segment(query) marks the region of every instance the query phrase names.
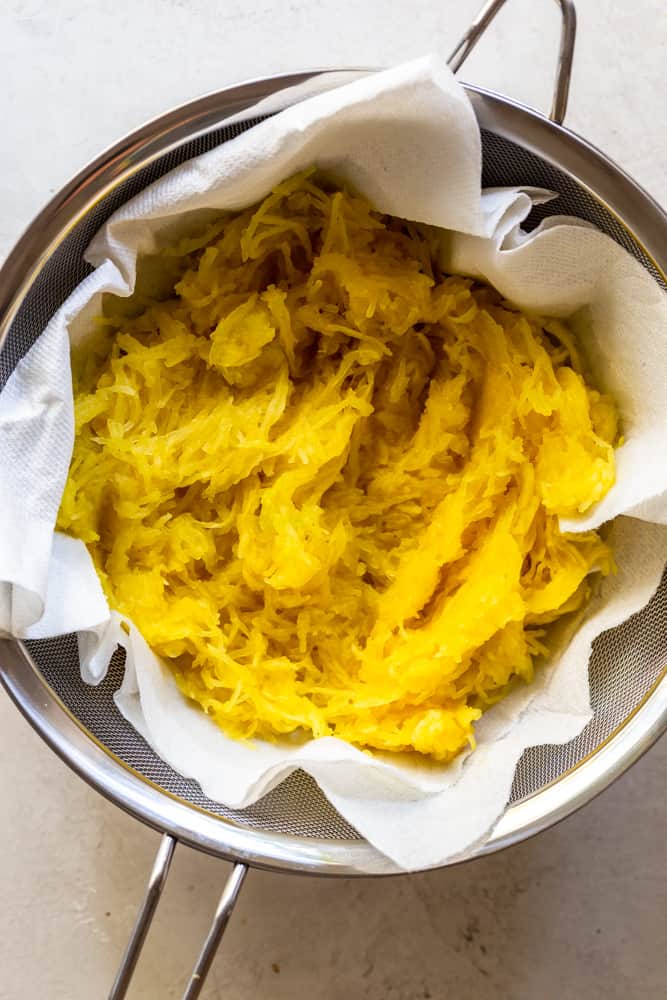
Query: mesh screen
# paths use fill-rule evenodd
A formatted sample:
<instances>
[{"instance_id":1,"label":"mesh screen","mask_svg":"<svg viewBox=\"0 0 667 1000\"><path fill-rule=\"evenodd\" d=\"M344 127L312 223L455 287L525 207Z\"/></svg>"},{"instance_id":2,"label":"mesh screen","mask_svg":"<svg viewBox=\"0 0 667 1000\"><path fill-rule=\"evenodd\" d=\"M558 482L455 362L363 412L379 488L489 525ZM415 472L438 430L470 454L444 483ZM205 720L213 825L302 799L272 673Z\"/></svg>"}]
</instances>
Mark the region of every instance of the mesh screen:
<instances>
[{"instance_id":1,"label":"mesh screen","mask_svg":"<svg viewBox=\"0 0 667 1000\"><path fill-rule=\"evenodd\" d=\"M322 794L314 781L303 772L297 772L251 807L244 810L234 810L209 799L194 781L184 778L162 761L119 713L113 700L113 693L121 685L125 652L119 649L114 656L106 679L95 689L81 681L76 636L71 635L26 643L33 658L50 686L89 732L137 772L178 797L217 815L258 829L292 833L299 836L344 839L356 838L357 834L339 815Z\"/></svg>"},{"instance_id":2,"label":"mesh screen","mask_svg":"<svg viewBox=\"0 0 667 1000\"><path fill-rule=\"evenodd\" d=\"M183 778L161 761L117 711L111 698L122 677L122 657L117 653L106 681L97 688L86 687L80 679L76 641L72 636L29 643L31 654L47 682L84 727L131 768L178 798L226 819L258 829L295 834L304 837L357 838L356 832L336 813L310 778L300 771L249 809L234 811L208 799L194 782ZM609 738L646 696L663 673L667 643L667 575L650 605L624 625L601 636L595 643L589 669L595 717L576 739L562 746L542 746L526 750L517 769L512 792L513 801L534 793L578 763ZM73 230L49 260L21 306L0 355L0 387L59 306L90 270L82 255L94 233L118 207L144 187L190 157L201 154L255 124L256 120L220 129L181 146L139 172L107 197ZM527 185L545 187L559 192L560 198L534 210L526 225L531 229L549 214L571 214L592 222L632 254L661 282L658 272L627 229L581 186L555 167L498 135L483 131L484 185Z\"/></svg>"}]
</instances>

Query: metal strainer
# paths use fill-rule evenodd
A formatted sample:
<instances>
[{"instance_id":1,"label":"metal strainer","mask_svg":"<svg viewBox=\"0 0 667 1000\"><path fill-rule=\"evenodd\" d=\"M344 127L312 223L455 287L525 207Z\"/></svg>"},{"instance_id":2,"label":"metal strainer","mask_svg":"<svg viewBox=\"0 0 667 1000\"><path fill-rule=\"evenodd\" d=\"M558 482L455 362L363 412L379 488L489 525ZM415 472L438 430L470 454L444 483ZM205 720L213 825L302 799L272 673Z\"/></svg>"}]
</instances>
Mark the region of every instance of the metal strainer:
<instances>
[{"instance_id":1,"label":"metal strainer","mask_svg":"<svg viewBox=\"0 0 667 1000\"><path fill-rule=\"evenodd\" d=\"M164 835L141 909L110 997L124 997L178 841L235 863L184 997L189 1000L198 996L248 866L330 875L374 874L385 870L376 853L332 808L309 777L298 772L249 809L233 810L208 799L194 782L183 778L162 762L117 711L111 697L122 677L122 659L117 653L105 683L94 689L80 680L76 637L66 636L32 643L0 638L0 679L19 708L44 739L78 774L115 803ZM33 223L7 259L0 276L0 386L64 300L90 271L82 256L92 236L120 205L177 165L224 142L257 123L253 118L225 127L226 118L252 109L257 101L320 75L326 71L257 80L204 97L153 121L102 155L60 192ZM589 673L595 716L578 737L564 746L540 746L525 752L516 771L510 805L487 843L470 851L471 858L521 840L553 824L592 798L641 755L667 727L667 576L649 606L624 625L601 636L594 644ZM575 14L571 0L558 0L563 20L556 91L550 119L495 94L466 86L482 132L484 185L534 185L555 190L561 197L533 211L529 228L551 213L570 214L594 223L635 256L664 288L667 262L667 216L629 177L587 142L563 128L575 34ZM490 0L449 59L456 71L505 0Z\"/></svg>"}]
</instances>

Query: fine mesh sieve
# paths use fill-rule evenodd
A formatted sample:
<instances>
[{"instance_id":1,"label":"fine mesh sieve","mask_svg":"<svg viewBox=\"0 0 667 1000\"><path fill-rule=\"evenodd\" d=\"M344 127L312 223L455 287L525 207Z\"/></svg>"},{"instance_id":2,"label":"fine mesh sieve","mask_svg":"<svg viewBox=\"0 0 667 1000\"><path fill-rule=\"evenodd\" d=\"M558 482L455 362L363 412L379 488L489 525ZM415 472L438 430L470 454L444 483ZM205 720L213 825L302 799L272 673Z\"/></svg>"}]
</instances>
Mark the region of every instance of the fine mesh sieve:
<instances>
[{"instance_id":1,"label":"fine mesh sieve","mask_svg":"<svg viewBox=\"0 0 667 1000\"><path fill-rule=\"evenodd\" d=\"M122 653L116 653L106 680L95 689L81 682L75 636L23 643L0 639L0 678L30 722L79 774L118 804L165 834L143 906L111 997L124 996L177 840L237 862L185 996L197 997L248 864L326 874L354 874L387 871L387 866L325 799L311 778L299 771L250 808L235 811L207 798L197 784L180 776L162 761L116 710L112 697L122 678ZM249 83L205 98L149 124L100 158L64 189L28 230L3 268L0 295L0 388L59 306L90 271L82 256L93 235L119 206L175 166L226 141L261 120L253 117L226 127L223 119L253 106L260 99L318 75L310 73ZM664 730L667 719L667 575L649 605L627 623L599 637L594 644L589 671L594 717L578 737L564 746L538 746L525 751L515 774L510 807L488 843L469 856L496 849L544 828L589 799L633 761ZM574 38L574 12L569 0L558 0L565 16L553 121L497 96L467 87L482 131L484 185L533 185L558 191L559 198L534 210L527 223L529 229L550 214L570 214L592 222L637 258L663 288L667 219L645 193L594 148L559 126L564 114ZM505 0L492 0L474 23L450 61L456 70Z\"/></svg>"}]
</instances>

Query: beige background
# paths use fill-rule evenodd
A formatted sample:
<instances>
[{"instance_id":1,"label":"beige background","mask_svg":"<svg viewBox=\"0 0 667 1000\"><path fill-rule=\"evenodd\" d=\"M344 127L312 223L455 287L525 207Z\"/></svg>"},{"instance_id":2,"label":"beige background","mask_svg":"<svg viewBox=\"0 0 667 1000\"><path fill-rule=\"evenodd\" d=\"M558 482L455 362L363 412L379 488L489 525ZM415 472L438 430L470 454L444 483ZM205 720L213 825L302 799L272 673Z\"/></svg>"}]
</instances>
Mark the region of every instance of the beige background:
<instances>
[{"instance_id":1,"label":"beige background","mask_svg":"<svg viewBox=\"0 0 667 1000\"><path fill-rule=\"evenodd\" d=\"M586 810L528 843L468 866L395 880L326 881L251 872L205 994L206 1000L336 1000L340 997L391 1000L515 998L519 1000L655 1000L667 994L664 930L667 907L667 807L664 794L665 740ZM245 78L313 66L389 64L433 49L447 54L479 5L477 0L443 0L422 6L397 0L113 0L4 0L0 5L0 260L50 194L100 149L144 120L194 96ZM0 694L0 998L6 1000L97 1000L107 994L158 839L101 799L56 760ZM568 124L612 156L664 204L667 200L666 142L667 8L662 0L578 0L580 29ZM226 866L181 848L131 996L136 1000L179 998L187 966L191 965L226 873ZM548 0L513 0L463 72L463 77L543 108L549 103L558 21L556 5Z\"/></svg>"}]
</instances>

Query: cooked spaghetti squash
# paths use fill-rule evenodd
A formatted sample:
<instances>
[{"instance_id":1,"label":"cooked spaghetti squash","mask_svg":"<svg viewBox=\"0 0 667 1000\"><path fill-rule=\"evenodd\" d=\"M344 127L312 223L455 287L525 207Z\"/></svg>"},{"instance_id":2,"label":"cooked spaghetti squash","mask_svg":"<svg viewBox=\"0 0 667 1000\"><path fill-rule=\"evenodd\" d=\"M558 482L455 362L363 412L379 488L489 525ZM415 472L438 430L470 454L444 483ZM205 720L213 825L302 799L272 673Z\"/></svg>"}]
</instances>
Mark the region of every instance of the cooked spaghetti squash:
<instances>
[{"instance_id":1,"label":"cooked spaghetti squash","mask_svg":"<svg viewBox=\"0 0 667 1000\"><path fill-rule=\"evenodd\" d=\"M135 296L131 316L115 303L82 353L74 358L76 441L58 525L88 546L111 606L133 620L155 652L169 665L182 691L234 738L339 737L365 749L418 752L446 762L474 740L474 722L515 683L531 681L536 659L548 651L548 623L581 607L589 595L591 575L613 570L611 551L598 533L563 534L558 519L588 510L614 483L615 405L588 381L573 336L560 322L523 314L487 286L441 271L439 232L379 213L360 197L308 171L280 185L259 205L215 219L204 231L161 250L157 261L169 278L167 295Z\"/></svg>"}]
</instances>

